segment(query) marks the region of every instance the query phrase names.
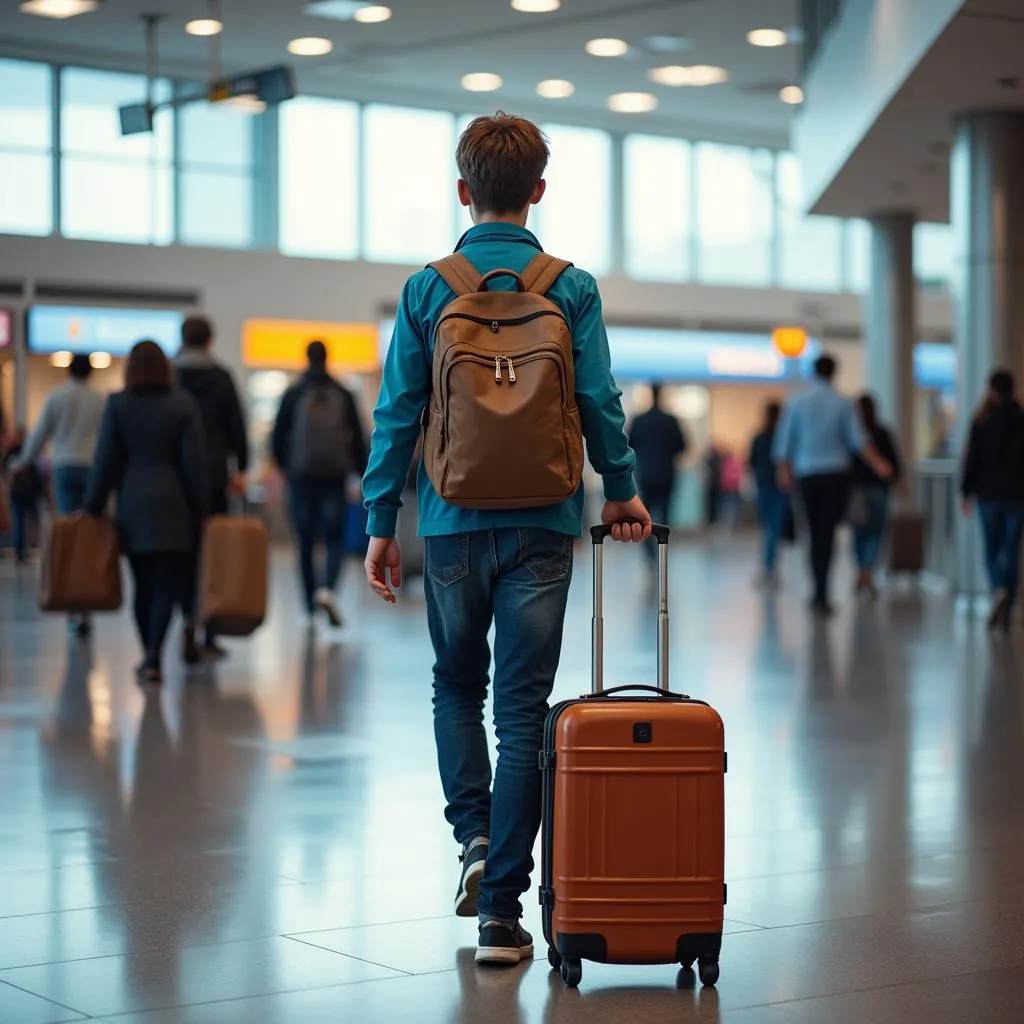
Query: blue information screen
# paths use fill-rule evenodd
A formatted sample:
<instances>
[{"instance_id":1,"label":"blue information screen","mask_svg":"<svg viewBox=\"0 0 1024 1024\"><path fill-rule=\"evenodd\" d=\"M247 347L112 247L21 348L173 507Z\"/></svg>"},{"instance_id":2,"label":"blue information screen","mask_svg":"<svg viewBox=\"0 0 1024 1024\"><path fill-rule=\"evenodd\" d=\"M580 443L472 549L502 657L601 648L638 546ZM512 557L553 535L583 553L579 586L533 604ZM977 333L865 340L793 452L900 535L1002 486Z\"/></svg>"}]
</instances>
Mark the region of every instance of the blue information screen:
<instances>
[{"instance_id":1,"label":"blue information screen","mask_svg":"<svg viewBox=\"0 0 1024 1024\"><path fill-rule=\"evenodd\" d=\"M180 330L184 315L176 311L93 307L89 306L32 306L27 314L27 348L33 354L50 354L64 351L87 354L105 352L116 358L126 356L135 343L144 339L154 340L170 357L180 348Z\"/></svg>"}]
</instances>

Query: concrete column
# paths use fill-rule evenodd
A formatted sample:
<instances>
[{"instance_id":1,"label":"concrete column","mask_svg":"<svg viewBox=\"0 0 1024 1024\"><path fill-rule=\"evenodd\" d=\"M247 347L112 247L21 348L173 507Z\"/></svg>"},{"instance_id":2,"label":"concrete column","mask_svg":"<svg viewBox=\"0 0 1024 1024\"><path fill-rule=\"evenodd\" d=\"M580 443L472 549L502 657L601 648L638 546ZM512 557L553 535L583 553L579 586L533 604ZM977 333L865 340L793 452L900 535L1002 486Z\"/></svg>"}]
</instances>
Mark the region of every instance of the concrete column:
<instances>
[{"instance_id":1,"label":"concrete column","mask_svg":"<svg viewBox=\"0 0 1024 1024\"><path fill-rule=\"evenodd\" d=\"M964 113L957 120L951 164L950 205L955 244L953 290L958 368L958 444L962 447L972 418L994 368L1005 367L1015 374L1019 383L1024 379L1024 111ZM962 522L958 536L959 582L962 590L978 593L987 588L981 568L976 523Z\"/></svg>"},{"instance_id":2,"label":"concrete column","mask_svg":"<svg viewBox=\"0 0 1024 1024\"><path fill-rule=\"evenodd\" d=\"M865 325L867 379L868 388L877 396L880 418L893 425L909 474L915 459L915 435L913 353L916 337L916 288L913 263L913 245L914 215L907 213L894 213L871 217L871 259L870 286L867 294Z\"/></svg>"}]
</instances>

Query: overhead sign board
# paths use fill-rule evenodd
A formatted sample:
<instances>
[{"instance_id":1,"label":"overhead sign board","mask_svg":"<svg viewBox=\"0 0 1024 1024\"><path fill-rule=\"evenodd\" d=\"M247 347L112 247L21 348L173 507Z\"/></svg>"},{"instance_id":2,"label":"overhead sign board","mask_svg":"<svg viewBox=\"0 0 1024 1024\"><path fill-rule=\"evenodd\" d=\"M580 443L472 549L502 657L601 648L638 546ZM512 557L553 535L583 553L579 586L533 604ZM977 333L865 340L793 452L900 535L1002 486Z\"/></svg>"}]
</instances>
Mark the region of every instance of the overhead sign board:
<instances>
[{"instance_id":1,"label":"overhead sign board","mask_svg":"<svg viewBox=\"0 0 1024 1024\"><path fill-rule=\"evenodd\" d=\"M242 335L242 362L247 368L297 370L306 367L306 348L312 340L322 340L327 347L329 364L334 371L344 373L362 373L378 371L380 364L378 349L378 326L372 323L283 320L277 319L252 319L244 321Z\"/></svg>"},{"instance_id":2,"label":"overhead sign board","mask_svg":"<svg viewBox=\"0 0 1024 1024\"><path fill-rule=\"evenodd\" d=\"M50 354L63 351L88 354L103 351L115 357L125 357L137 341L148 339L155 341L169 356L175 354L180 346L180 334L183 315L179 311L76 306L52 306L38 305L28 310L26 339L29 353Z\"/></svg>"}]
</instances>

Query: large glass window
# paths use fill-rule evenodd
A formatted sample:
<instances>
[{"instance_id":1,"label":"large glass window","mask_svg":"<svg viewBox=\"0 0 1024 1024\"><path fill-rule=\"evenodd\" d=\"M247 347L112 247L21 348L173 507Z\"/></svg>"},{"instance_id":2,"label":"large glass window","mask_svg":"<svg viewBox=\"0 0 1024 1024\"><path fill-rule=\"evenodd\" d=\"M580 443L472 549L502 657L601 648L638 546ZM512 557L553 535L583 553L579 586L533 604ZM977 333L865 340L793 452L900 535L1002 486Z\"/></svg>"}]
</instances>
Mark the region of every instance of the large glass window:
<instances>
[{"instance_id":1,"label":"large glass window","mask_svg":"<svg viewBox=\"0 0 1024 1024\"><path fill-rule=\"evenodd\" d=\"M43 235L53 230L52 188L52 69L47 65L0 59L0 213L0 232Z\"/></svg>"},{"instance_id":2,"label":"large glass window","mask_svg":"<svg viewBox=\"0 0 1024 1024\"><path fill-rule=\"evenodd\" d=\"M951 280L953 269L954 243L951 225L934 223L917 223L914 228L914 258L915 276L924 286L947 287Z\"/></svg>"},{"instance_id":3,"label":"large glass window","mask_svg":"<svg viewBox=\"0 0 1024 1024\"><path fill-rule=\"evenodd\" d=\"M448 113L369 104L364 110L363 163L365 234L364 256L369 260L416 264L440 257L451 250L454 244L455 210L455 182L453 178L454 117Z\"/></svg>"},{"instance_id":4,"label":"large glass window","mask_svg":"<svg viewBox=\"0 0 1024 1024\"><path fill-rule=\"evenodd\" d=\"M61 98L62 161L61 166L62 208L61 232L69 237L166 245L172 239L173 225L172 153L172 114L166 109L156 115L153 133L121 137L118 106L145 100L147 83L144 76L73 68L62 71ZM162 82L158 99L167 97L167 85Z\"/></svg>"},{"instance_id":5,"label":"large glass window","mask_svg":"<svg viewBox=\"0 0 1024 1024\"><path fill-rule=\"evenodd\" d=\"M543 129L549 140L551 156L546 172L547 190L544 198L530 215L544 249L559 257L571 260L582 268L596 275L607 274L611 266L611 140L606 132L594 129L559 125L544 125Z\"/></svg>"},{"instance_id":6,"label":"large glass window","mask_svg":"<svg viewBox=\"0 0 1024 1024\"><path fill-rule=\"evenodd\" d=\"M624 171L626 270L629 275L642 280L663 281L684 281L690 276L691 208L691 145L685 141L661 137L631 135L626 138L624 148Z\"/></svg>"},{"instance_id":7,"label":"large glass window","mask_svg":"<svg viewBox=\"0 0 1024 1024\"><path fill-rule=\"evenodd\" d=\"M358 141L359 113L356 104L313 98L296 98L280 107L279 150L279 226L281 251L288 255L353 259L358 253Z\"/></svg>"},{"instance_id":8,"label":"large glass window","mask_svg":"<svg viewBox=\"0 0 1024 1024\"><path fill-rule=\"evenodd\" d=\"M696 148L698 259L698 277L708 283L767 287L770 283L771 245L773 212L772 173L773 158L771 152L701 142Z\"/></svg>"},{"instance_id":9,"label":"large glass window","mask_svg":"<svg viewBox=\"0 0 1024 1024\"><path fill-rule=\"evenodd\" d=\"M188 244L233 247L248 247L254 241L253 210L254 145L253 138L255 116L228 104L211 104L201 100L179 108L180 224L180 241Z\"/></svg>"},{"instance_id":10,"label":"large glass window","mask_svg":"<svg viewBox=\"0 0 1024 1024\"><path fill-rule=\"evenodd\" d=\"M784 288L798 290L840 291L842 287L843 222L837 218L818 216L805 216L802 211L803 200L800 162L793 153L779 153L776 164L779 263L778 284Z\"/></svg>"}]
</instances>

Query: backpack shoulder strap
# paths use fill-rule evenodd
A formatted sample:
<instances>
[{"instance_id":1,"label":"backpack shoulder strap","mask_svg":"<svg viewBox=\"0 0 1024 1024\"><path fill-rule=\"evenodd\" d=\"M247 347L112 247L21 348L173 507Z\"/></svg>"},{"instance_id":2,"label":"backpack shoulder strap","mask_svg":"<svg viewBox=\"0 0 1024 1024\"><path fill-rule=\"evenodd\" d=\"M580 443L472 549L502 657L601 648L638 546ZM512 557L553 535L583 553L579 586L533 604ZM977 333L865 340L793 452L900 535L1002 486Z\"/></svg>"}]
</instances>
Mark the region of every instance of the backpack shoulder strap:
<instances>
[{"instance_id":1,"label":"backpack shoulder strap","mask_svg":"<svg viewBox=\"0 0 1024 1024\"><path fill-rule=\"evenodd\" d=\"M445 258L431 262L427 266L436 271L454 292L457 297L479 291L479 287L482 276L472 263L462 254L457 252Z\"/></svg>"},{"instance_id":2,"label":"backpack shoulder strap","mask_svg":"<svg viewBox=\"0 0 1024 1024\"><path fill-rule=\"evenodd\" d=\"M547 253L541 252L532 259L521 275L527 292L545 295L564 271L574 265L569 261L559 259Z\"/></svg>"}]
</instances>

